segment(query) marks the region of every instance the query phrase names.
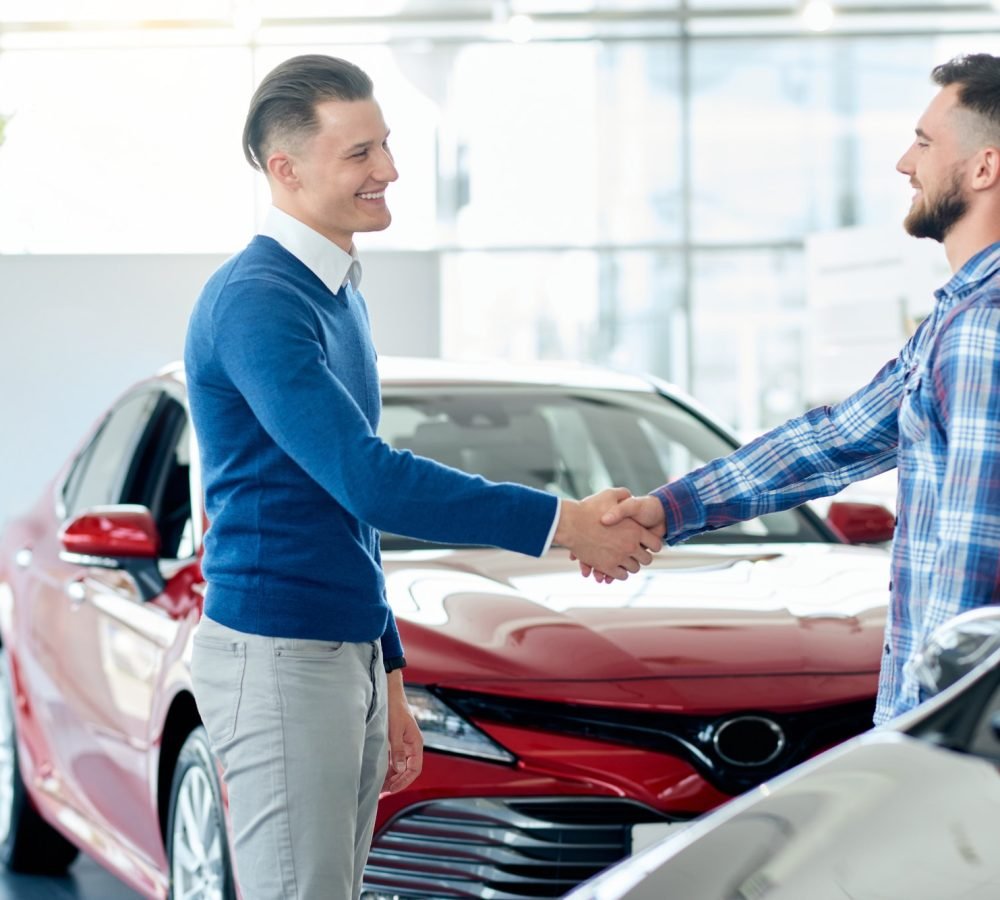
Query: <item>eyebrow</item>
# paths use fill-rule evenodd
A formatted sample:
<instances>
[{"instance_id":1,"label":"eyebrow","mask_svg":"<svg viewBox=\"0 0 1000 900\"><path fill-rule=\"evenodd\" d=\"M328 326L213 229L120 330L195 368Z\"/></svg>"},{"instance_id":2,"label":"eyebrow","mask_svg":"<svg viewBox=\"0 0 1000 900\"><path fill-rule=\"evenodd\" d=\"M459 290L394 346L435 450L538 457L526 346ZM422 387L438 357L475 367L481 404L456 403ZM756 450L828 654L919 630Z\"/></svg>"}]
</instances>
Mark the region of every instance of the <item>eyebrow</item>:
<instances>
[{"instance_id":1,"label":"eyebrow","mask_svg":"<svg viewBox=\"0 0 1000 900\"><path fill-rule=\"evenodd\" d=\"M919 127L915 128L915 133L918 137L928 141L932 141L931 137Z\"/></svg>"}]
</instances>

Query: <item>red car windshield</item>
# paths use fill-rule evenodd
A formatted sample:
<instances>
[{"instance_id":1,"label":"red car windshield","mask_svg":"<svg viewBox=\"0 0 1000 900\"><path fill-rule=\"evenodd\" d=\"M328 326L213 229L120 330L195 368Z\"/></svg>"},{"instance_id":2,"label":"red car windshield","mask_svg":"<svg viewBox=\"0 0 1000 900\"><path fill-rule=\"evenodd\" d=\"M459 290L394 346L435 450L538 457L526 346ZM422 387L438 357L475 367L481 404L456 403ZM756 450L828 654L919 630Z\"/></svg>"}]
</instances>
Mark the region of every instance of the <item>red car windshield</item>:
<instances>
[{"instance_id":1,"label":"red car windshield","mask_svg":"<svg viewBox=\"0 0 1000 900\"><path fill-rule=\"evenodd\" d=\"M404 449L494 481L510 481L542 489L562 497L579 499L611 486L625 486L637 494L645 493L731 450L735 445L686 407L658 394L599 389L490 387L396 388L385 386L380 435L395 448ZM731 543L833 541L814 517L797 510L764 516L694 538L696 542ZM383 535L383 550L406 549L424 544L394 535Z\"/></svg>"}]
</instances>

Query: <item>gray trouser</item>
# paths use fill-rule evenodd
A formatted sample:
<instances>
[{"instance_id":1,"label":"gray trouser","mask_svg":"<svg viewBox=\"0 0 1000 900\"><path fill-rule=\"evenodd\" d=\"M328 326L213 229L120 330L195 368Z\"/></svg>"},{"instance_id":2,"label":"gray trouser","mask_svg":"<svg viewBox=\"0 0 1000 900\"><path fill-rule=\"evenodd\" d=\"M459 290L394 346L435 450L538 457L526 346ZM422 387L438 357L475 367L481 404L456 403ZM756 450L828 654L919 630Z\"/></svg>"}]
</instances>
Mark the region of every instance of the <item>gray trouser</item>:
<instances>
[{"instance_id":1,"label":"gray trouser","mask_svg":"<svg viewBox=\"0 0 1000 900\"><path fill-rule=\"evenodd\" d=\"M358 899L373 830L378 796L387 768L386 680L378 643L343 643L266 637L235 631L204 617L195 632L191 669L196 701L211 744L223 767L233 834L236 873L243 900L347 900Z\"/></svg>"}]
</instances>

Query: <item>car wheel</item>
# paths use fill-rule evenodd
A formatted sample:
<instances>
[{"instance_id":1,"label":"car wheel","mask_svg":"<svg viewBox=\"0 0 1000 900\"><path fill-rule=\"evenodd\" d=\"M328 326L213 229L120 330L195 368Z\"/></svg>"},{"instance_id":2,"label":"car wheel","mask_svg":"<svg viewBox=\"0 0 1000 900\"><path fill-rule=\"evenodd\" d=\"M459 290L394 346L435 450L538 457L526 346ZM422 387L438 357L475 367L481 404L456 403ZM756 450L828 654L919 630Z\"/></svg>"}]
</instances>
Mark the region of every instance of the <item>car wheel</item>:
<instances>
[{"instance_id":1,"label":"car wheel","mask_svg":"<svg viewBox=\"0 0 1000 900\"><path fill-rule=\"evenodd\" d=\"M37 874L62 875L78 854L79 850L46 822L35 809L21 777L17 744L12 691L6 651L0 647L0 861L11 871Z\"/></svg>"},{"instance_id":2,"label":"car wheel","mask_svg":"<svg viewBox=\"0 0 1000 900\"><path fill-rule=\"evenodd\" d=\"M220 785L216 767L204 728L199 726L189 736L182 747L173 778L169 808L167 849L170 868L170 900L235 900L235 892Z\"/></svg>"}]
</instances>

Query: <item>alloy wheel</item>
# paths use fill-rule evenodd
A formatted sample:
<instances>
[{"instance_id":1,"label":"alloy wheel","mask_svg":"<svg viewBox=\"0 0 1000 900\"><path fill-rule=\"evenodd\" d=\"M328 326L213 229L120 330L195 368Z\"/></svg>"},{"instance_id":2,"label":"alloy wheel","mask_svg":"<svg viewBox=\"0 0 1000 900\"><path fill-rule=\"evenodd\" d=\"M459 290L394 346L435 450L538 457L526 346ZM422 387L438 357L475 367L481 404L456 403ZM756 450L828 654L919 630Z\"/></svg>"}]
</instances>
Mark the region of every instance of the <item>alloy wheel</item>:
<instances>
[{"instance_id":1,"label":"alloy wheel","mask_svg":"<svg viewBox=\"0 0 1000 900\"><path fill-rule=\"evenodd\" d=\"M173 890L172 897L176 900L224 900L225 871L223 850L225 838L221 812L216 807L215 796L208 776L200 766L191 766L184 775L178 788L177 813L174 818L172 841L173 852L171 862Z\"/></svg>"},{"instance_id":2,"label":"alloy wheel","mask_svg":"<svg viewBox=\"0 0 1000 900\"><path fill-rule=\"evenodd\" d=\"M8 692L9 688L7 673L0 666L0 844L6 840L11 828L15 786L14 785L16 760L15 735L11 704Z\"/></svg>"}]
</instances>

